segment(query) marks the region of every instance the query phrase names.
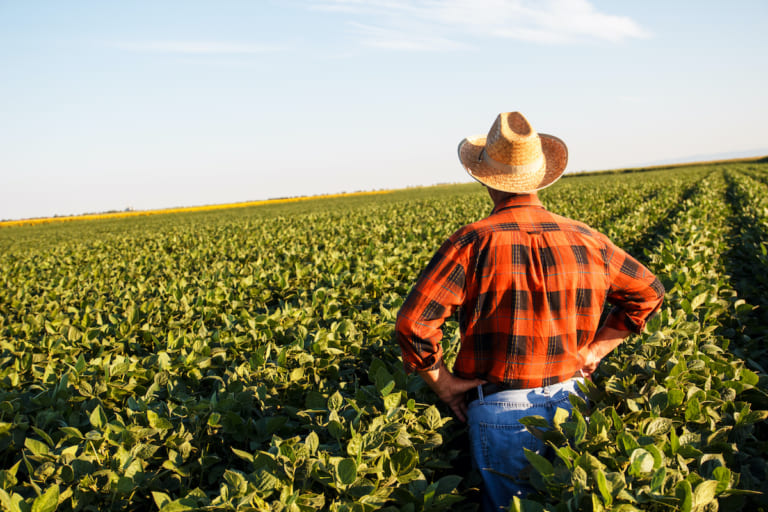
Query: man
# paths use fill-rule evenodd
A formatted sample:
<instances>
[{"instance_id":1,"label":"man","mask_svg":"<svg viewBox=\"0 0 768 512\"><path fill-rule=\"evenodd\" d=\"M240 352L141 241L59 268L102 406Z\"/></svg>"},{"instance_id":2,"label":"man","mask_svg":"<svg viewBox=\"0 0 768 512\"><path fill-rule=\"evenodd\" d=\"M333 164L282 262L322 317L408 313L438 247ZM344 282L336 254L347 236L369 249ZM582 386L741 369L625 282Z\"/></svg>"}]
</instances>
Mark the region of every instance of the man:
<instances>
[{"instance_id":1,"label":"man","mask_svg":"<svg viewBox=\"0 0 768 512\"><path fill-rule=\"evenodd\" d=\"M546 211L535 192L554 183L565 171L568 149L559 138L537 133L519 112L499 114L486 137L468 137L459 144L459 159L471 176L486 186L494 205L491 216L459 229L442 245L419 278L398 314L396 329L406 371L418 373L461 421L468 421L473 461L484 478L484 509L493 510L507 506L514 495L523 496L530 490L516 477L527 464L522 447L543 453L544 445L517 421L524 416L541 415L551 421L557 407L570 410L569 393L581 393L577 384L592 373L602 359L632 333L640 333L649 317L659 309L665 290L652 273L600 233L579 222ZM440 326L459 307L461 345L452 374L442 361ZM605 301L615 305L603 325L599 324Z\"/></svg>"}]
</instances>

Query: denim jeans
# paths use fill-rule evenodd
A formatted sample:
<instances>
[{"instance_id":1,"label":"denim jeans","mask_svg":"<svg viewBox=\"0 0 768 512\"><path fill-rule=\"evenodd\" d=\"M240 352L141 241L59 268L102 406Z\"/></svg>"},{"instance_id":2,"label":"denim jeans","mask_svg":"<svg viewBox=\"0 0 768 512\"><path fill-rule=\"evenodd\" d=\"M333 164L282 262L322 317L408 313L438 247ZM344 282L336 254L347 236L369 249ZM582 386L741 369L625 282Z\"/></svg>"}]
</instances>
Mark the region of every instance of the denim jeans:
<instances>
[{"instance_id":1,"label":"denim jeans","mask_svg":"<svg viewBox=\"0 0 768 512\"><path fill-rule=\"evenodd\" d=\"M523 447L542 455L552 457L546 452L544 443L528 432L518 419L536 414L552 422L557 407L571 411L572 407L567 397L572 393L587 399L576 383L584 381L579 377L552 385L536 388L503 391L484 397L478 388L478 398L468 405L468 423L473 462L481 474L484 482L483 497L483 511L505 510L514 496L524 498L531 490L524 481L519 481L515 478L529 464L524 454Z\"/></svg>"}]
</instances>

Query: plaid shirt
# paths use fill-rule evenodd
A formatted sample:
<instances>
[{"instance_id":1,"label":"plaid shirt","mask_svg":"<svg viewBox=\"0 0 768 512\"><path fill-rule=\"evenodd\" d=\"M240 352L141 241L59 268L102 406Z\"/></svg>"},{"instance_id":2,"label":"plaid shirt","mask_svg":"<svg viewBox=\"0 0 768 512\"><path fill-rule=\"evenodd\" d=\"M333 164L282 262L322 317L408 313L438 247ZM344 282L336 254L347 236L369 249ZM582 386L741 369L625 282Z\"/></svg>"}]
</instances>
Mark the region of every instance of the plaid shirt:
<instances>
[{"instance_id":1,"label":"plaid shirt","mask_svg":"<svg viewBox=\"0 0 768 512\"><path fill-rule=\"evenodd\" d=\"M579 222L545 211L536 194L516 195L495 208L489 217L459 229L440 248L422 273L397 315L396 332L407 372L436 369L442 358L441 325L459 307L461 345L453 371L456 375L465 378L479 378L517 388L538 387L570 379L580 368L577 350L593 341L606 302L615 305L606 320L606 326L641 333L648 318L660 307L664 293L663 286L650 271L600 233Z\"/></svg>"}]
</instances>

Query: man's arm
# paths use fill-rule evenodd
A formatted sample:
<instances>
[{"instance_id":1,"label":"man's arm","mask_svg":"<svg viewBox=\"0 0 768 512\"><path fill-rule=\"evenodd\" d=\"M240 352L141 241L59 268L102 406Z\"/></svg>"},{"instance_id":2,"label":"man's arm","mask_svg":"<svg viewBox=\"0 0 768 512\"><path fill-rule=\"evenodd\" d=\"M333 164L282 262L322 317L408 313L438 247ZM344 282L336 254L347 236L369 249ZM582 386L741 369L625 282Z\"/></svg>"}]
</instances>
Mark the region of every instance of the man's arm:
<instances>
[{"instance_id":1,"label":"man's arm","mask_svg":"<svg viewBox=\"0 0 768 512\"><path fill-rule=\"evenodd\" d=\"M617 329L607 326L603 326L597 332L593 341L584 347L579 352L579 356L583 362L581 370L585 377L589 377L596 369L601 360L623 342L633 331Z\"/></svg>"},{"instance_id":2,"label":"man's arm","mask_svg":"<svg viewBox=\"0 0 768 512\"><path fill-rule=\"evenodd\" d=\"M460 421L466 422L466 418L467 406L465 398L466 392L475 387L486 383L486 381L479 379L466 380L452 375L442 360L437 368L430 370L420 370L418 373L443 402L450 406L454 413Z\"/></svg>"},{"instance_id":3,"label":"man's arm","mask_svg":"<svg viewBox=\"0 0 768 512\"><path fill-rule=\"evenodd\" d=\"M465 268L462 255L450 240L442 245L422 273L398 312L395 328L396 337L402 351L403 361L406 372L436 370L442 362L442 327L445 321L462 302L465 292Z\"/></svg>"},{"instance_id":4,"label":"man's arm","mask_svg":"<svg viewBox=\"0 0 768 512\"><path fill-rule=\"evenodd\" d=\"M607 298L614 307L590 343L579 350L579 357L582 362L582 374L588 377L595 371L600 361L622 343L630 334L642 332L648 319L658 311L662 303L665 291L658 279L644 266L627 253L608 242L609 268L611 284Z\"/></svg>"},{"instance_id":5,"label":"man's arm","mask_svg":"<svg viewBox=\"0 0 768 512\"><path fill-rule=\"evenodd\" d=\"M470 389L486 382L480 379L469 380L456 377L448 369L443 362L441 340L444 321L461 303L465 294L465 273L464 256L449 239L436 253L420 277L399 311L395 329L397 338L402 350L404 367L408 373L416 371L442 401L449 405L459 421L465 422L467 407L464 394Z\"/></svg>"},{"instance_id":6,"label":"man's arm","mask_svg":"<svg viewBox=\"0 0 768 512\"><path fill-rule=\"evenodd\" d=\"M630 255L609 242L608 249L608 266L611 283L606 300L614 306L605 321L604 325L618 331L625 330L638 334L643 331L646 323L660 308L665 294L664 287L654 274Z\"/></svg>"}]
</instances>

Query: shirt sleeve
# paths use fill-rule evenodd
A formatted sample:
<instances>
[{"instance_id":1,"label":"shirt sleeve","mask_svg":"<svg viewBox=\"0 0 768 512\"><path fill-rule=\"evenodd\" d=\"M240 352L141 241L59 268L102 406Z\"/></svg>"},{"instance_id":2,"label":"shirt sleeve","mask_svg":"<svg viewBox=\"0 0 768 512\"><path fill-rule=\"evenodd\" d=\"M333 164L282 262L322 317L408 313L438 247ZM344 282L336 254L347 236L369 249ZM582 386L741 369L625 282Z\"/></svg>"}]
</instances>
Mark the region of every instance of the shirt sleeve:
<instances>
[{"instance_id":1,"label":"shirt sleeve","mask_svg":"<svg viewBox=\"0 0 768 512\"><path fill-rule=\"evenodd\" d=\"M608 250L608 267L611 283L608 293L607 300L614 306L606 320L605 325L620 330L628 330L635 333L642 333L646 323L660 308L665 292L662 284L649 270L630 255L610 243Z\"/></svg>"},{"instance_id":2,"label":"shirt sleeve","mask_svg":"<svg viewBox=\"0 0 768 512\"><path fill-rule=\"evenodd\" d=\"M442 358L442 325L464 299L466 271L465 266L462 262L462 254L449 239L438 250L420 276L399 311L395 327L397 339L401 348L405 370L409 373L421 370L431 370L438 367Z\"/></svg>"}]
</instances>

